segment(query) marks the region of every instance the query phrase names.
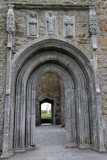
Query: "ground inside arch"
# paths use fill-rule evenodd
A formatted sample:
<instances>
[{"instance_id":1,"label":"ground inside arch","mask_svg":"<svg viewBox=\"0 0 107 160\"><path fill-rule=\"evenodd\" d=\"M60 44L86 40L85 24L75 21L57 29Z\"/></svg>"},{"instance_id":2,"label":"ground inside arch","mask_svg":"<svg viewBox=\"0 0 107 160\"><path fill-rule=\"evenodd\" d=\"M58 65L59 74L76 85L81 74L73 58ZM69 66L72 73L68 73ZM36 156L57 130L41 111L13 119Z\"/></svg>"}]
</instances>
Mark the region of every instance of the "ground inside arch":
<instances>
[{"instance_id":1,"label":"ground inside arch","mask_svg":"<svg viewBox=\"0 0 107 160\"><path fill-rule=\"evenodd\" d=\"M20 160L18 159L27 160L63 160L67 159L68 160L101 160L101 159L105 160L107 159L107 155L106 153L100 154L102 153L95 152L90 149L85 150L81 150L77 148L65 148L66 138L66 130L59 125L42 125L40 126L36 126L35 131L35 137L36 149L32 151L30 151L26 153L21 154L17 154L10 158L10 160Z\"/></svg>"}]
</instances>

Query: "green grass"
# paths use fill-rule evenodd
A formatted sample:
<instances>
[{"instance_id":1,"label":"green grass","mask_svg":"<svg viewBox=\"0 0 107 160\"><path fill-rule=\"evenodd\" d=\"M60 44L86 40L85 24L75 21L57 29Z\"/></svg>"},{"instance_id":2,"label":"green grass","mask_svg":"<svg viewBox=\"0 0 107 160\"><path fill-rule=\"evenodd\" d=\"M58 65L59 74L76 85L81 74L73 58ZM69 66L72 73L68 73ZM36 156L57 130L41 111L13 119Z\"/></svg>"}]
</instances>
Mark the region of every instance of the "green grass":
<instances>
[{"instance_id":1,"label":"green grass","mask_svg":"<svg viewBox=\"0 0 107 160\"><path fill-rule=\"evenodd\" d=\"M48 114L42 113L41 115L41 119L45 119L52 118L51 115L52 114Z\"/></svg>"}]
</instances>

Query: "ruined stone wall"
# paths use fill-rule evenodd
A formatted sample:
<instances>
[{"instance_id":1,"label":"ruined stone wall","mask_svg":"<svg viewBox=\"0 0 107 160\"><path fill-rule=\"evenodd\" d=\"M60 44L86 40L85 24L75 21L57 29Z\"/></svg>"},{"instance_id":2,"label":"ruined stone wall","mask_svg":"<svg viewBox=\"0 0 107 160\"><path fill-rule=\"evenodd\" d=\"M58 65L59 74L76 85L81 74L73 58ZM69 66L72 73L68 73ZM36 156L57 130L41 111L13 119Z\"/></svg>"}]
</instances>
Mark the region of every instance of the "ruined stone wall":
<instances>
[{"instance_id":1,"label":"ruined stone wall","mask_svg":"<svg viewBox=\"0 0 107 160\"><path fill-rule=\"evenodd\" d=\"M65 117L64 112L65 114L64 109L64 87L62 82L59 76L53 73L48 73L44 75L38 80L36 88L37 86L36 101L36 118L37 116L36 120L37 125L41 124L40 123L40 102L46 99L52 100L53 102L53 124L62 124L64 121L64 115Z\"/></svg>"},{"instance_id":2,"label":"ruined stone wall","mask_svg":"<svg viewBox=\"0 0 107 160\"><path fill-rule=\"evenodd\" d=\"M107 9L107 1L102 1L100 2L96 5L98 22L99 36L99 47L97 52L98 62L99 76L100 84L102 99L102 110L104 115L107 115L107 11L106 13Z\"/></svg>"},{"instance_id":3,"label":"ruined stone wall","mask_svg":"<svg viewBox=\"0 0 107 160\"><path fill-rule=\"evenodd\" d=\"M62 27L63 27L63 19L64 15L75 16L76 14L76 33L75 38L65 38L68 42L72 42L77 45L84 49L85 51L85 53L90 56L90 51L89 38L87 32L88 34L87 19L88 15L87 11L82 11L82 12L78 10L79 11L68 11L58 10L54 11L54 10L52 11L57 13L57 37L60 38L64 38ZM30 43L32 43L35 38L28 38L27 35L27 29L26 18L28 13L31 13L35 11L33 10L20 10L16 9L15 11L16 19L16 24L15 41L15 52L20 51L18 50L24 47L22 46L26 46ZM46 32L45 15L45 10L37 10L36 12L38 16L39 26L39 38L41 38L41 39L46 37Z\"/></svg>"},{"instance_id":4,"label":"ruined stone wall","mask_svg":"<svg viewBox=\"0 0 107 160\"><path fill-rule=\"evenodd\" d=\"M14 0L13 2L23 2L24 7L24 3L41 4L39 3L52 4L62 4L66 4L68 5L73 4L77 5L94 4L96 8L97 15L98 21L98 26L99 46L97 51L98 63L98 68L100 85L102 98L102 111L104 115L107 115L107 1L105 0ZM87 20L88 10L83 10L85 9L79 10L57 10L57 8L55 8L55 12L57 12L57 21L58 33L57 37L59 38L63 38L67 41L73 43L83 49L84 53L86 53L89 58L91 58L92 54L92 49L90 45L90 40L88 32L88 22ZM30 9L26 9L20 8L14 10L16 19L15 41L15 44L13 52L17 54L18 51L24 47L26 48L30 43L33 43L33 41L37 41L37 39L27 37L27 28L26 19L27 13L35 12L38 14L39 20L39 39L45 38L45 17L44 19L45 13L45 8L44 10L36 9L38 10ZM11 0L1 0L0 3L0 144L2 144L3 119L4 108L3 101L4 103L5 83L5 78L6 58L7 50L6 46L7 42L6 23L7 3L11 2L13 1ZM63 35L62 24L63 26L63 16L65 15L72 15L76 16L76 33L75 38L64 38Z\"/></svg>"}]
</instances>

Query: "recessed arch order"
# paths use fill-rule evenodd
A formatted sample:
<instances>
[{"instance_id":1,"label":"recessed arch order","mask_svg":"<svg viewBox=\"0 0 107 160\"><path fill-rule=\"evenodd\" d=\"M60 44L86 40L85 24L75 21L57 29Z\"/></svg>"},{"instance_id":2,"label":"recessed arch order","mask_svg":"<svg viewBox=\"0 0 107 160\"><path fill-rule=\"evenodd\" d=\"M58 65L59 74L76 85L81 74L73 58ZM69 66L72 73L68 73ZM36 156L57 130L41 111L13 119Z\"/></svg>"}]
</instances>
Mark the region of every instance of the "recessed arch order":
<instances>
[{"instance_id":1,"label":"recessed arch order","mask_svg":"<svg viewBox=\"0 0 107 160\"><path fill-rule=\"evenodd\" d=\"M40 77L49 72L55 73L59 75L63 81L64 85L65 98L66 118L66 123L67 147L77 147L82 148L91 147L97 150L104 150L104 144L102 141L97 122L98 120L97 107L96 92L95 87L94 72L93 67L88 57L84 54L82 50L72 44L59 39L45 39L34 43L28 47L17 56L14 58L12 66L11 98L10 109L10 116L9 118L11 123L8 124L10 129L9 129L8 133L4 133L3 146L3 152L19 152L25 151L27 149L31 148L37 144L34 139L35 123L35 115L36 110L35 108L36 100L35 95L36 97L36 83ZM8 144L6 143L6 139L8 140Z\"/></svg>"}]
</instances>

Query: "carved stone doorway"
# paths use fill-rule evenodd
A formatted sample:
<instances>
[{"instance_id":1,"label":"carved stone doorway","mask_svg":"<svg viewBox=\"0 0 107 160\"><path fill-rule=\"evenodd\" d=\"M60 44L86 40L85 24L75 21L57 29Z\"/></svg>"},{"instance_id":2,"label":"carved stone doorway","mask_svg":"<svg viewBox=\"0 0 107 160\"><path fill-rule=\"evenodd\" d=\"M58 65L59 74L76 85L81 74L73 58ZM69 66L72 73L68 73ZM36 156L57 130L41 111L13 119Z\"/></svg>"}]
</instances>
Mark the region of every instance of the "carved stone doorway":
<instances>
[{"instance_id":1,"label":"carved stone doorway","mask_svg":"<svg viewBox=\"0 0 107 160\"><path fill-rule=\"evenodd\" d=\"M105 151L104 136L102 129L101 120L101 113L98 111L100 110L99 97L96 92L94 70L91 62L84 52L80 49L72 44L58 39L47 39L35 42L24 50L17 54L12 63L11 91L11 95L6 95L5 104L5 115L4 126L3 149L3 156L8 156L14 152L23 152L36 145L35 142L35 113L36 99L35 99L37 92L35 85L40 78L45 74L51 72L60 76L64 84L65 106L66 110L65 112L66 122L66 128L67 146L70 147L86 148L90 147L94 149L94 150Z\"/></svg>"}]
</instances>

